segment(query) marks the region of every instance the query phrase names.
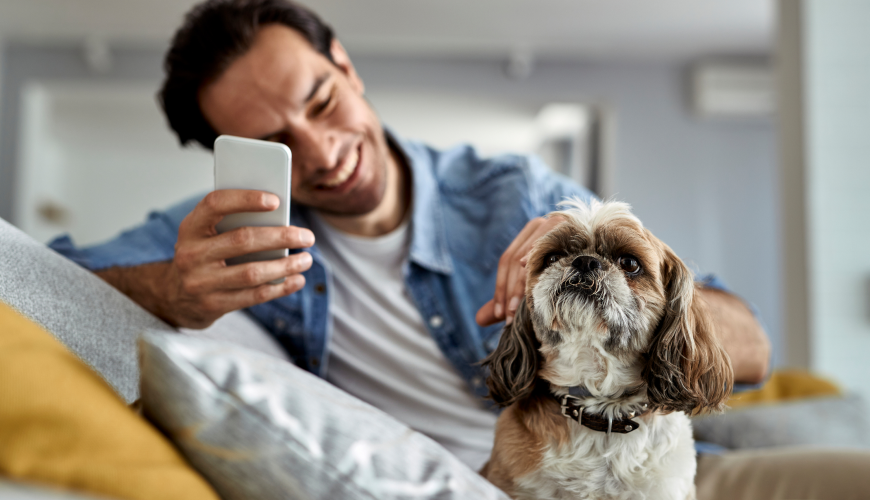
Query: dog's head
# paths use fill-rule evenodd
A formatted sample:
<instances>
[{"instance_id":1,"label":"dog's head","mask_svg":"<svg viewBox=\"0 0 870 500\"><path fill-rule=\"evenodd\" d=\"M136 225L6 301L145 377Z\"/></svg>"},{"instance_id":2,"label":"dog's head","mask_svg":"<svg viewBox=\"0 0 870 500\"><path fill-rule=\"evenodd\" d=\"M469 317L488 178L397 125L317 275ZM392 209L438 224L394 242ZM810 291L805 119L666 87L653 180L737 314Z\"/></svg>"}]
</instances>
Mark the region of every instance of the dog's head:
<instances>
[{"instance_id":1,"label":"dog's head","mask_svg":"<svg viewBox=\"0 0 870 500\"><path fill-rule=\"evenodd\" d=\"M647 231L626 204L570 201L566 210L553 213L566 219L538 241L528 255L526 293L513 323L505 328L496 350L483 363L491 369L488 384L492 400L504 406L529 396L539 378L559 387L585 386L595 394L613 394L634 387L645 387L647 400L654 410L694 412L720 408L730 391L732 376L730 361L718 343L703 303L697 299L692 273L668 246Z\"/></svg>"}]
</instances>

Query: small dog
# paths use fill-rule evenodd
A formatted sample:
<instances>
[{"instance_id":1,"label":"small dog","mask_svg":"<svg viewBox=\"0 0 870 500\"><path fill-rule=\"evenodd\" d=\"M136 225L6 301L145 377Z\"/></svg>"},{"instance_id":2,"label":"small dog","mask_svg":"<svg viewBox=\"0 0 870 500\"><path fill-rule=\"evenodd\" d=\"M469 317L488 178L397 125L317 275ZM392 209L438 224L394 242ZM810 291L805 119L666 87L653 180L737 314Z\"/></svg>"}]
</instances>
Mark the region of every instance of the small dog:
<instances>
[{"instance_id":1,"label":"small dog","mask_svg":"<svg viewBox=\"0 0 870 500\"><path fill-rule=\"evenodd\" d=\"M732 389L733 376L729 358L718 343L703 304L696 297L692 273L671 249L651 234L624 203L594 201L589 205L575 199L563 204L566 210L552 213L566 219L539 240L528 255L526 293L513 323L506 327L496 350L482 362L491 370L487 382L492 400L506 407L497 423L493 452L481 474L516 499L695 499L694 479L696 464L691 427L687 415L707 410L721 410Z\"/></svg>"}]
</instances>

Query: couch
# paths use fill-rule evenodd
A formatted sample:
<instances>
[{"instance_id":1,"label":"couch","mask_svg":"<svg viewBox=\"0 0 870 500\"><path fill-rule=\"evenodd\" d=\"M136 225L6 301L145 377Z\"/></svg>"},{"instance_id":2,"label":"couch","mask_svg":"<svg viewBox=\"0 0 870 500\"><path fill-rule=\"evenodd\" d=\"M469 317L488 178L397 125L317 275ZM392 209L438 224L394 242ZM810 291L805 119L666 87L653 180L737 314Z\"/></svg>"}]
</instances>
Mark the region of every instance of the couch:
<instances>
[{"instance_id":1,"label":"couch","mask_svg":"<svg viewBox=\"0 0 870 500\"><path fill-rule=\"evenodd\" d=\"M0 492L22 498L63 498L93 495L102 498L316 498L327 499L354 498L507 498L499 491L433 441L291 364L280 346L244 312L232 313L204 331L177 330L159 320L91 273L70 262L0 218ZM142 414L129 407L136 402Z\"/></svg>"},{"instance_id":2,"label":"couch","mask_svg":"<svg viewBox=\"0 0 870 500\"><path fill-rule=\"evenodd\" d=\"M0 219L0 498L183 498L187 499L284 498L338 499L343 498L507 498L434 442L375 409L294 366L279 345L243 311L229 314L204 331L175 330L96 277ZM854 396L842 396L836 387L806 374L787 372L776 374L763 391L742 394L730 402L737 410L695 421L696 437L732 448L818 444L870 447L870 429L863 401ZM136 401L143 415L129 408Z\"/></svg>"}]
</instances>

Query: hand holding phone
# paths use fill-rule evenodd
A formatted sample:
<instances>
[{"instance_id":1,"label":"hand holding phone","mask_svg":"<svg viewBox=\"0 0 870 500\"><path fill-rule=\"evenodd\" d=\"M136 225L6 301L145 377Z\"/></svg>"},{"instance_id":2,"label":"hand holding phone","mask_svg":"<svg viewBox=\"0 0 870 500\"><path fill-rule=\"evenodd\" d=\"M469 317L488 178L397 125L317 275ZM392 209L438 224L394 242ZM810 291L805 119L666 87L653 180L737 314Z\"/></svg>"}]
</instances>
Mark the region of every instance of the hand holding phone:
<instances>
[{"instance_id":1,"label":"hand holding phone","mask_svg":"<svg viewBox=\"0 0 870 500\"><path fill-rule=\"evenodd\" d=\"M279 205L276 210L269 212L244 212L227 215L216 226L218 233L224 233L242 227L264 227L289 226L290 183L292 154L289 148L283 144L223 135L216 139L214 146L214 159L215 190L232 189L243 189L263 191L276 195L279 199ZM256 252L226 259L228 265L283 258L288 255L288 249L276 249Z\"/></svg>"},{"instance_id":2,"label":"hand holding phone","mask_svg":"<svg viewBox=\"0 0 870 500\"><path fill-rule=\"evenodd\" d=\"M151 302L147 308L173 325L191 328L205 328L225 313L259 304L297 292L305 286L303 272L311 267L312 255L303 251L289 256L287 249L303 249L314 245L314 235L309 229L289 226L290 180L290 152L286 146L247 139L222 137L215 144L215 162L216 190L206 196L180 224L174 257L171 262L155 264L142 271L141 281L147 284L143 302Z\"/></svg>"}]
</instances>

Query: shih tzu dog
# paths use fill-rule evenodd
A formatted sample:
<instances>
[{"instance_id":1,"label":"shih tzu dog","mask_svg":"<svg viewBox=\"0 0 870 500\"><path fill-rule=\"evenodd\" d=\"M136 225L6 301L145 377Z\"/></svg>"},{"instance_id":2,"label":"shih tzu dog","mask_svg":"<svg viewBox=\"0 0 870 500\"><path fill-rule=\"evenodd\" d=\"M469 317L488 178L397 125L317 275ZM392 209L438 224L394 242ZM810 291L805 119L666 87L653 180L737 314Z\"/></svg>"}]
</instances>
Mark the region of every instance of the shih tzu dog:
<instances>
[{"instance_id":1,"label":"shih tzu dog","mask_svg":"<svg viewBox=\"0 0 870 500\"><path fill-rule=\"evenodd\" d=\"M498 419L492 457L480 473L515 499L693 499L696 464L691 427L687 415L707 410L720 410L731 391L733 375L729 359L717 341L703 303L697 298L692 273L673 251L649 232L623 202L587 203L576 200L564 203L565 210L552 213L566 219L539 240L528 255L526 293L513 323L506 327L496 350L483 362L491 370L487 383L492 400L506 408Z\"/></svg>"}]
</instances>

